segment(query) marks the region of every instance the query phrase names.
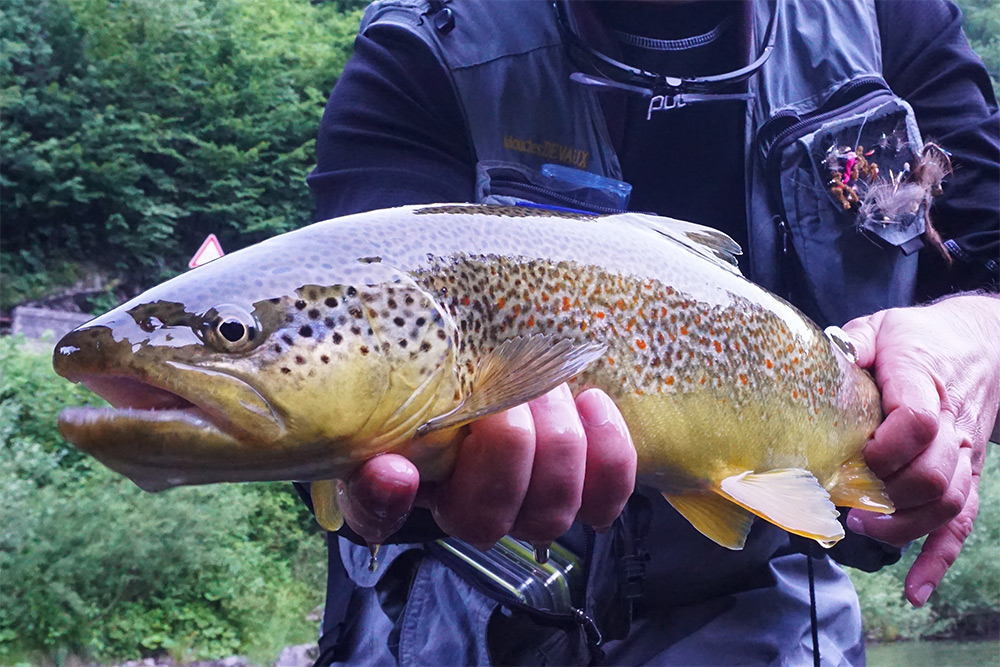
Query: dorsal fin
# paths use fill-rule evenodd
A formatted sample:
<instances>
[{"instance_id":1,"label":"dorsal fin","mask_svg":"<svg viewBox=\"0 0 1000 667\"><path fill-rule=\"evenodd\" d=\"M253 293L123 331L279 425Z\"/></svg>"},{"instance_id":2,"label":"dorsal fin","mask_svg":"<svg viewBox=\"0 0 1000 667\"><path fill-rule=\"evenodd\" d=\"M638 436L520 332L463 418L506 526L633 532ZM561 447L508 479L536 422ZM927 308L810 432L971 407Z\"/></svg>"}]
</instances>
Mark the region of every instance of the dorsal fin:
<instances>
[{"instance_id":1,"label":"dorsal fin","mask_svg":"<svg viewBox=\"0 0 1000 667\"><path fill-rule=\"evenodd\" d=\"M637 225L654 231L682 245L688 249L733 272L740 273L736 257L743 253L738 243L721 231L701 225L671 218L639 214L626 214L629 219Z\"/></svg>"}]
</instances>

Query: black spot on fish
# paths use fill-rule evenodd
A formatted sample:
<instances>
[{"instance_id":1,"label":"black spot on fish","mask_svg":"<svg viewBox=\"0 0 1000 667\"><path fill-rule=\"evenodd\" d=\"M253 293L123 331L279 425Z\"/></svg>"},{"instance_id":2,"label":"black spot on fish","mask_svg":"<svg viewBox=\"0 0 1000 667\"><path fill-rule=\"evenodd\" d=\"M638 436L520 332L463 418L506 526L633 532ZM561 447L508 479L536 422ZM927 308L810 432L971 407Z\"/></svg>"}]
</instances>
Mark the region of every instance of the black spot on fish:
<instances>
[{"instance_id":1,"label":"black spot on fish","mask_svg":"<svg viewBox=\"0 0 1000 667\"><path fill-rule=\"evenodd\" d=\"M354 307L349 309L349 314L354 318L358 319L362 317L362 312L360 308Z\"/></svg>"},{"instance_id":2,"label":"black spot on fish","mask_svg":"<svg viewBox=\"0 0 1000 667\"><path fill-rule=\"evenodd\" d=\"M391 346L389 342L387 341L383 341L381 345L382 350L386 352L390 350Z\"/></svg>"},{"instance_id":3,"label":"black spot on fish","mask_svg":"<svg viewBox=\"0 0 1000 667\"><path fill-rule=\"evenodd\" d=\"M317 319L321 316L319 310L315 309L310 309L308 312L308 317L311 319Z\"/></svg>"},{"instance_id":4,"label":"black spot on fish","mask_svg":"<svg viewBox=\"0 0 1000 667\"><path fill-rule=\"evenodd\" d=\"M327 307L333 308L337 306L338 302L336 298L332 297L327 297L324 302Z\"/></svg>"},{"instance_id":5,"label":"black spot on fish","mask_svg":"<svg viewBox=\"0 0 1000 667\"><path fill-rule=\"evenodd\" d=\"M407 295L404 300L405 305L412 305L414 301L414 300L411 296Z\"/></svg>"},{"instance_id":6,"label":"black spot on fish","mask_svg":"<svg viewBox=\"0 0 1000 667\"><path fill-rule=\"evenodd\" d=\"M370 303L376 300L377 296L373 293L369 292L362 295L362 300L367 303Z\"/></svg>"},{"instance_id":7,"label":"black spot on fish","mask_svg":"<svg viewBox=\"0 0 1000 667\"><path fill-rule=\"evenodd\" d=\"M334 332L332 336L332 340L334 344L338 344L342 342L343 338L341 334L337 332Z\"/></svg>"},{"instance_id":8,"label":"black spot on fish","mask_svg":"<svg viewBox=\"0 0 1000 667\"><path fill-rule=\"evenodd\" d=\"M362 355L367 355L369 352L369 348L366 346L360 346L360 351Z\"/></svg>"},{"instance_id":9,"label":"black spot on fish","mask_svg":"<svg viewBox=\"0 0 1000 667\"><path fill-rule=\"evenodd\" d=\"M306 361L305 358L298 354L295 358L295 363L301 365L305 364Z\"/></svg>"},{"instance_id":10,"label":"black spot on fish","mask_svg":"<svg viewBox=\"0 0 1000 667\"><path fill-rule=\"evenodd\" d=\"M282 334L282 339L287 345L291 346L295 343L294 342L290 335L286 334Z\"/></svg>"},{"instance_id":11,"label":"black spot on fish","mask_svg":"<svg viewBox=\"0 0 1000 667\"><path fill-rule=\"evenodd\" d=\"M406 348L407 346L407 340L405 339L401 339L398 341L398 345L402 348Z\"/></svg>"},{"instance_id":12,"label":"black spot on fish","mask_svg":"<svg viewBox=\"0 0 1000 667\"><path fill-rule=\"evenodd\" d=\"M307 305L306 301L302 300L297 300L295 304L296 309L301 310L305 309L306 305Z\"/></svg>"},{"instance_id":13,"label":"black spot on fish","mask_svg":"<svg viewBox=\"0 0 1000 667\"><path fill-rule=\"evenodd\" d=\"M406 323L404 319L400 317L396 317L393 321L397 326L402 326Z\"/></svg>"},{"instance_id":14,"label":"black spot on fish","mask_svg":"<svg viewBox=\"0 0 1000 667\"><path fill-rule=\"evenodd\" d=\"M437 334L438 338L443 340L447 338L447 335L444 330L440 329L437 332Z\"/></svg>"},{"instance_id":15,"label":"black spot on fish","mask_svg":"<svg viewBox=\"0 0 1000 667\"><path fill-rule=\"evenodd\" d=\"M293 321L294 321L294 317L290 314L286 314L284 320L289 323Z\"/></svg>"},{"instance_id":16,"label":"black spot on fish","mask_svg":"<svg viewBox=\"0 0 1000 667\"><path fill-rule=\"evenodd\" d=\"M288 374L292 372L291 371L290 369L286 367L282 367L280 371L284 374Z\"/></svg>"},{"instance_id":17,"label":"black spot on fish","mask_svg":"<svg viewBox=\"0 0 1000 667\"><path fill-rule=\"evenodd\" d=\"M347 296L352 297L356 296L357 292L357 291L353 286L349 286L346 291Z\"/></svg>"},{"instance_id":18,"label":"black spot on fish","mask_svg":"<svg viewBox=\"0 0 1000 667\"><path fill-rule=\"evenodd\" d=\"M378 256L369 256L367 257L362 257L358 258L358 262L363 264L380 263L382 260L382 258Z\"/></svg>"},{"instance_id":19,"label":"black spot on fish","mask_svg":"<svg viewBox=\"0 0 1000 667\"><path fill-rule=\"evenodd\" d=\"M415 322L415 324L419 327L423 327L426 322L425 318L421 317L419 317Z\"/></svg>"},{"instance_id":20,"label":"black spot on fish","mask_svg":"<svg viewBox=\"0 0 1000 667\"><path fill-rule=\"evenodd\" d=\"M420 345L419 349L424 352L430 350L431 346L429 342L425 341L423 341Z\"/></svg>"},{"instance_id":21,"label":"black spot on fish","mask_svg":"<svg viewBox=\"0 0 1000 667\"><path fill-rule=\"evenodd\" d=\"M275 304L281 303L280 302L280 298L276 297L269 299L270 303Z\"/></svg>"},{"instance_id":22,"label":"black spot on fish","mask_svg":"<svg viewBox=\"0 0 1000 667\"><path fill-rule=\"evenodd\" d=\"M331 358L327 355L322 355L321 357L321 361L325 364L329 363L330 359Z\"/></svg>"},{"instance_id":23,"label":"black spot on fish","mask_svg":"<svg viewBox=\"0 0 1000 667\"><path fill-rule=\"evenodd\" d=\"M350 328L353 335L358 336L360 336L361 332L360 327L356 326Z\"/></svg>"},{"instance_id":24,"label":"black spot on fish","mask_svg":"<svg viewBox=\"0 0 1000 667\"><path fill-rule=\"evenodd\" d=\"M333 318L329 317L325 317L327 318L324 318L324 324L329 328L333 328L335 325Z\"/></svg>"},{"instance_id":25,"label":"black spot on fish","mask_svg":"<svg viewBox=\"0 0 1000 667\"><path fill-rule=\"evenodd\" d=\"M303 337L307 337L305 338L311 337L313 332L312 328L308 325L304 325L299 330L299 334Z\"/></svg>"},{"instance_id":26,"label":"black spot on fish","mask_svg":"<svg viewBox=\"0 0 1000 667\"><path fill-rule=\"evenodd\" d=\"M282 348L281 349L280 345L275 345L274 344L273 349L275 353L280 353Z\"/></svg>"},{"instance_id":27,"label":"black spot on fish","mask_svg":"<svg viewBox=\"0 0 1000 667\"><path fill-rule=\"evenodd\" d=\"M390 298L387 300L387 304L390 309L394 309L397 307L397 303L394 298Z\"/></svg>"}]
</instances>

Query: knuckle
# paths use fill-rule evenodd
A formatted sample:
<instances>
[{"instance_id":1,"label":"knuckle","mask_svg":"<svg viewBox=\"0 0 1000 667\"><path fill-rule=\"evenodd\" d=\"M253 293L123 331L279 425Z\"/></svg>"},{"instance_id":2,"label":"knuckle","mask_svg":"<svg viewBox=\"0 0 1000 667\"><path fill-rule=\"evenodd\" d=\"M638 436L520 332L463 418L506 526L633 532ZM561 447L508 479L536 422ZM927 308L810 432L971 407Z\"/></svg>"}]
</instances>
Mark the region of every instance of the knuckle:
<instances>
[{"instance_id":1,"label":"knuckle","mask_svg":"<svg viewBox=\"0 0 1000 667\"><path fill-rule=\"evenodd\" d=\"M971 534L974 524L974 515L969 515L961 513L955 517L949 525L949 531L963 544Z\"/></svg>"},{"instance_id":2,"label":"knuckle","mask_svg":"<svg viewBox=\"0 0 1000 667\"><path fill-rule=\"evenodd\" d=\"M965 505L966 499L962 493L956 489L951 489L943 494L938 502L941 509L941 513L949 520L954 519L959 517ZM969 521L969 529L971 532L971 521Z\"/></svg>"},{"instance_id":3,"label":"knuckle","mask_svg":"<svg viewBox=\"0 0 1000 667\"><path fill-rule=\"evenodd\" d=\"M951 481L943 471L935 469L930 471L920 479L924 496L931 500L939 499L944 500L949 491Z\"/></svg>"}]
</instances>

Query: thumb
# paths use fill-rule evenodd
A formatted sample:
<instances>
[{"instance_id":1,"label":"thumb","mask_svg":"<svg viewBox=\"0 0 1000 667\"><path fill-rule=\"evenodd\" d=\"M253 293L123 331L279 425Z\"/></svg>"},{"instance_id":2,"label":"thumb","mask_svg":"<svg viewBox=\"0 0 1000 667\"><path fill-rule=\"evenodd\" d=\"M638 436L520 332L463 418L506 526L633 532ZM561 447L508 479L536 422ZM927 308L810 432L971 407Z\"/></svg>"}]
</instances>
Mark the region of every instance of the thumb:
<instances>
[{"instance_id":1,"label":"thumb","mask_svg":"<svg viewBox=\"0 0 1000 667\"><path fill-rule=\"evenodd\" d=\"M856 348L858 365L863 368L869 368L874 364L876 352L876 342L879 330L886 311L880 311L870 315L861 317L851 320L842 327L843 331L849 335Z\"/></svg>"}]
</instances>

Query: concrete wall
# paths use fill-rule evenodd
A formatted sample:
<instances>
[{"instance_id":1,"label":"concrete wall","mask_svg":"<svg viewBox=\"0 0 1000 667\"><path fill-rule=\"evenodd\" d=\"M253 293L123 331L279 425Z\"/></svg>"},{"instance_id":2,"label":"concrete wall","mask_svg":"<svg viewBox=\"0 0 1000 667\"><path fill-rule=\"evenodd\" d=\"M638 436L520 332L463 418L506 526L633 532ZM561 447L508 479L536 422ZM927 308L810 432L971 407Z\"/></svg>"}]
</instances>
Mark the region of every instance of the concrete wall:
<instances>
[{"instance_id":1,"label":"concrete wall","mask_svg":"<svg viewBox=\"0 0 1000 667\"><path fill-rule=\"evenodd\" d=\"M28 338L39 339L49 331L53 344L66 333L93 318L88 314L22 306L14 309L11 334L22 334Z\"/></svg>"}]
</instances>

